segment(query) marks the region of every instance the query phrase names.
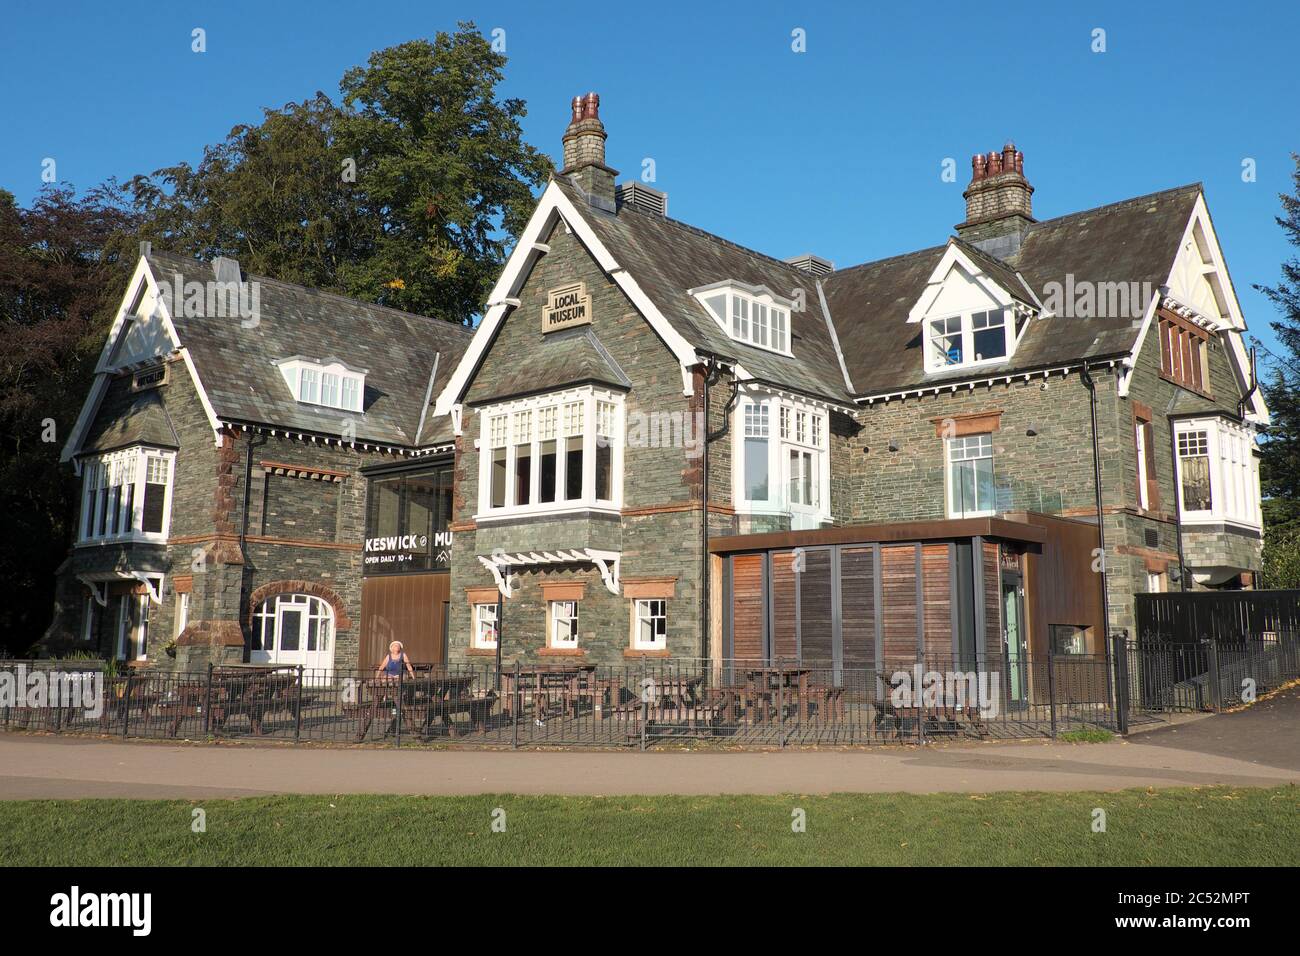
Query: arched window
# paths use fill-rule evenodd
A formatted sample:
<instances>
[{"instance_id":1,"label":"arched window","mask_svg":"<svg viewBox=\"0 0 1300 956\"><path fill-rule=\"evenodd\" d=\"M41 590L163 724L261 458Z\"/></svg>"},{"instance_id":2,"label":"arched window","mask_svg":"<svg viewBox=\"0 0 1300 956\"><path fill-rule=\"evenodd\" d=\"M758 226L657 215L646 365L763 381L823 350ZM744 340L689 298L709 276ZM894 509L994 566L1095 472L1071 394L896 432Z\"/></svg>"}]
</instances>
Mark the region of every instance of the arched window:
<instances>
[{"instance_id":1,"label":"arched window","mask_svg":"<svg viewBox=\"0 0 1300 956\"><path fill-rule=\"evenodd\" d=\"M267 598L254 611L250 655L251 662L297 665L312 669L331 669L333 664L333 641L334 614L331 606L319 598L301 593L283 593Z\"/></svg>"}]
</instances>

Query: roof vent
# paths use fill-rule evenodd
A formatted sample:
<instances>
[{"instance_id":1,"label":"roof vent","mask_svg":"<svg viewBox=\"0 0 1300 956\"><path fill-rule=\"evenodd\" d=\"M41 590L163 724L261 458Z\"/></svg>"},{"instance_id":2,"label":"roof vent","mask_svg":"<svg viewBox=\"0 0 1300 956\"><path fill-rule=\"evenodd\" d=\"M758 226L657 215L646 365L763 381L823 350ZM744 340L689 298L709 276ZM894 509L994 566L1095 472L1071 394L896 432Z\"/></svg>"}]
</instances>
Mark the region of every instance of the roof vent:
<instances>
[{"instance_id":1,"label":"roof vent","mask_svg":"<svg viewBox=\"0 0 1300 956\"><path fill-rule=\"evenodd\" d=\"M785 262L800 270L810 274L817 278L825 277L834 271L834 262L809 253L786 259Z\"/></svg>"},{"instance_id":2,"label":"roof vent","mask_svg":"<svg viewBox=\"0 0 1300 956\"><path fill-rule=\"evenodd\" d=\"M668 197L665 192L651 188L636 180L619 185L616 190L616 201L618 206L631 206L643 212L663 217L667 217Z\"/></svg>"}]
</instances>

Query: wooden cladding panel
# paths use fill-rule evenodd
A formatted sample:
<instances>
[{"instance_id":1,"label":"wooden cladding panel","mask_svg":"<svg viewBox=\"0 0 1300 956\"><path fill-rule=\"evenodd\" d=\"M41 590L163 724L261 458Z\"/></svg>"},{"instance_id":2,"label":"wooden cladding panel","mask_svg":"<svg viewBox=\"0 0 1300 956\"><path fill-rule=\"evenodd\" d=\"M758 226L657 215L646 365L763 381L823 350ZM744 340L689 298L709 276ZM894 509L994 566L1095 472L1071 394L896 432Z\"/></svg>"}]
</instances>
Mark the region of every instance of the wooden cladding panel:
<instances>
[{"instance_id":1,"label":"wooden cladding panel","mask_svg":"<svg viewBox=\"0 0 1300 956\"><path fill-rule=\"evenodd\" d=\"M800 609L800 632L802 660L806 662L826 663L834 660L832 570L832 554L829 549L804 551L804 570L799 577Z\"/></svg>"},{"instance_id":2,"label":"wooden cladding panel","mask_svg":"<svg viewBox=\"0 0 1300 956\"><path fill-rule=\"evenodd\" d=\"M732 557L732 587L733 597L732 616L733 644L732 657L739 659L760 659L764 657L763 638L763 568L764 556L760 554L745 554Z\"/></svg>"},{"instance_id":3,"label":"wooden cladding panel","mask_svg":"<svg viewBox=\"0 0 1300 956\"><path fill-rule=\"evenodd\" d=\"M1003 642L1001 630L1001 604L998 544L986 540L983 544L983 556L985 649L988 660L1000 660L1003 653Z\"/></svg>"},{"instance_id":4,"label":"wooden cladding panel","mask_svg":"<svg viewBox=\"0 0 1300 956\"><path fill-rule=\"evenodd\" d=\"M771 554L772 614L772 633L773 655L791 658L797 657L798 649L796 635L796 589L798 585L798 577L793 569L795 556L793 551L782 551Z\"/></svg>"},{"instance_id":5,"label":"wooden cladding panel","mask_svg":"<svg viewBox=\"0 0 1300 956\"><path fill-rule=\"evenodd\" d=\"M941 659L951 657L953 652L952 613L951 545L940 543L923 545L922 552L924 635L925 653Z\"/></svg>"},{"instance_id":6,"label":"wooden cladding panel","mask_svg":"<svg viewBox=\"0 0 1300 956\"><path fill-rule=\"evenodd\" d=\"M875 662L875 573L873 548L844 548L840 553L841 577L842 654L844 666L850 668L857 667L872 668Z\"/></svg>"},{"instance_id":7,"label":"wooden cladding panel","mask_svg":"<svg viewBox=\"0 0 1300 956\"><path fill-rule=\"evenodd\" d=\"M916 545L897 546L885 546L881 548L882 620L883 658L915 659L918 641Z\"/></svg>"},{"instance_id":8,"label":"wooden cladding panel","mask_svg":"<svg viewBox=\"0 0 1300 956\"><path fill-rule=\"evenodd\" d=\"M389 642L400 640L412 662L441 664L445 661L444 636L444 621L450 595L450 575L445 573L374 576L362 580L362 614L358 666L362 669L376 667L387 653Z\"/></svg>"}]
</instances>

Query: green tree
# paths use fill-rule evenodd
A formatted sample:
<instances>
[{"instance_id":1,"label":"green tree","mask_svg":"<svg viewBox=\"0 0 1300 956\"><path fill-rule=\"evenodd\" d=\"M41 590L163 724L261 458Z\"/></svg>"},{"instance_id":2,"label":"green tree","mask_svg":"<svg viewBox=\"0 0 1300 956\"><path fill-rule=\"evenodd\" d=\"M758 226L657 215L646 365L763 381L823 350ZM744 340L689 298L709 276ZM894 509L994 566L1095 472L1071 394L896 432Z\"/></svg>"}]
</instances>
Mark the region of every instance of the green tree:
<instances>
[{"instance_id":1,"label":"green tree","mask_svg":"<svg viewBox=\"0 0 1300 956\"><path fill-rule=\"evenodd\" d=\"M42 634L52 612L55 569L66 556L76 504L76 482L69 467L58 460L88 390L105 331L135 264L134 219L112 183L79 197L66 185L47 187L26 210L18 206L12 194L0 188L0 543L0 579L6 583L6 599L0 607L0 652L22 653Z\"/></svg>"},{"instance_id":2,"label":"green tree","mask_svg":"<svg viewBox=\"0 0 1300 956\"><path fill-rule=\"evenodd\" d=\"M1262 386L1270 411L1271 423L1266 439L1261 445L1261 482L1264 499L1263 505L1266 528L1278 532L1300 529L1300 258L1293 257L1282 264L1282 280L1274 287L1257 286L1277 308L1280 317L1270 323L1281 346L1280 354L1271 354L1272 379ZM1293 173L1293 194L1280 195L1283 212L1277 219L1291 245L1300 247L1300 155L1292 155L1297 167Z\"/></svg>"},{"instance_id":3,"label":"green tree","mask_svg":"<svg viewBox=\"0 0 1300 956\"><path fill-rule=\"evenodd\" d=\"M1300 589L1300 528L1281 530L1266 527L1263 551L1262 568L1265 586L1269 588L1292 589Z\"/></svg>"},{"instance_id":4,"label":"green tree","mask_svg":"<svg viewBox=\"0 0 1300 956\"><path fill-rule=\"evenodd\" d=\"M482 306L513 238L521 231L534 202L533 190L545 181L552 167L548 158L522 140L523 101L496 96L506 61L469 22L455 31L381 50L342 77L338 106L321 92L310 100L267 111L260 125L235 127L223 142L208 148L197 168L182 163L130 181L130 189L145 219L144 237L200 257L231 255L250 271L466 324Z\"/></svg>"}]
</instances>

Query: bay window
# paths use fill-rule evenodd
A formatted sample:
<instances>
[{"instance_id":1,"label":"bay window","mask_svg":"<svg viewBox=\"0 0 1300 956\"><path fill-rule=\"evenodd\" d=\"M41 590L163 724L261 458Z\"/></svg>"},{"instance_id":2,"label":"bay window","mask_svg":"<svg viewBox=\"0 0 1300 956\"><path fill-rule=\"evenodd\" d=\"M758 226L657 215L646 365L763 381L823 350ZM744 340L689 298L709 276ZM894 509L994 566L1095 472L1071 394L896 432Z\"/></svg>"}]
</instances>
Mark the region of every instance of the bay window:
<instances>
[{"instance_id":1,"label":"bay window","mask_svg":"<svg viewBox=\"0 0 1300 956\"><path fill-rule=\"evenodd\" d=\"M948 481L948 515L953 518L992 515L995 510L993 474L993 452L991 434L977 434L947 439Z\"/></svg>"},{"instance_id":2,"label":"bay window","mask_svg":"<svg viewBox=\"0 0 1300 956\"><path fill-rule=\"evenodd\" d=\"M795 399L752 392L742 400L736 440L735 497L740 508L751 513L791 514L794 527L815 527L829 518L828 507L829 487L827 433L827 411Z\"/></svg>"},{"instance_id":3,"label":"bay window","mask_svg":"<svg viewBox=\"0 0 1300 956\"><path fill-rule=\"evenodd\" d=\"M1177 472L1176 479L1181 518L1187 524L1228 522L1259 530L1262 526L1258 465L1253 430L1228 418L1179 419L1174 423Z\"/></svg>"},{"instance_id":4,"label":"bay window","mask_svg":"<svg viewBox=\"0 0 1300 956\"><path fill-rule=\"evenodd\" d=\"M171 492L171 476L174 452L141 447L133 447L82 460L82 514L79 526L79 539L81 543L165 539L168 533Z\"/></svg>"},{"instance_id":5,"label":"bay window","mask_svg":"<svg viewBox=\"0 0 1300 956\"><path fill-rule=\"evenodd\" d=\"M531 513L555 513L580 509L615 510L621 505L623 395L602 389L586 387L494 405L481 411L480 518Z\"/></svg>"}]
</instances>

